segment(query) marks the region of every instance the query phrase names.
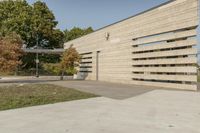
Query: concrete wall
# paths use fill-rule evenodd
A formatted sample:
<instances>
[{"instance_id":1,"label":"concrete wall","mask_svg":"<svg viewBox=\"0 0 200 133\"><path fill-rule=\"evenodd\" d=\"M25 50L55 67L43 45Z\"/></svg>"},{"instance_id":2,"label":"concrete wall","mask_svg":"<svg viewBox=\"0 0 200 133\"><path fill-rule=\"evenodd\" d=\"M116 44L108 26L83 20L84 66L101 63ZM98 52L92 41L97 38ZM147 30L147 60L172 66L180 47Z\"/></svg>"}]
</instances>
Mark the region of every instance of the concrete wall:
<instances>
[{"instance_id":1,"label":"concrete wall","mask_svg":"<svg viewBox=\"0 0 200 133\"><path fill-rule=\"evenodd\" d=\"M85 79L92 80L96 80L112 82L131 84L145 85L174 88L179 89L196 90L197 72L195 64L197 63L197 50L194 45L197 45L197 40L196 36L197 32L196 29L198 25L198 0L175 0L152 9L119 22L98 30L90 34L66 43L64 48L68 48L72 44L76 47L78 51L82 56L82 62L80 66L80 71L79 75L82 75Z\"/></svg>"}]
</instances>

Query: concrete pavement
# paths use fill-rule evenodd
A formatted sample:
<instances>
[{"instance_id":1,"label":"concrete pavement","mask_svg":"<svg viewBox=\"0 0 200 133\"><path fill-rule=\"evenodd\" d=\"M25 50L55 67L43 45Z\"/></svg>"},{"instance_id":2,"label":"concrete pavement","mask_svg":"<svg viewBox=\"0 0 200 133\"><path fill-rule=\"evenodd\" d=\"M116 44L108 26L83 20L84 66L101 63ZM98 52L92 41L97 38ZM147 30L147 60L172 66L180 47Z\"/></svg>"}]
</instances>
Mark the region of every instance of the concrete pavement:
<instances>
[{"instance_id":1,"label":"concrete pavement","mask_svg":"<svg viewBox=\"0 0 200 133\"><path fill-rule=\"evenodd\" d=\"M119 100L102 97L88 99L62 103L39 106L25 108L6 111L0 111L0 132L3 133L128 133L132 132L143 133L178 133L176 132L185 133L200 133L200 93L198 92L179 91L159 90L153 90L134 97L122 100Z\"/></svg>"},{"instance_id":2,"label":"concrete pavement","mask_svg":"<svg viewBox=\"0 0 200 133\"><path fill-rule=\"evenodd\" d=\"M48 83L57 85L69 88L73 88L82 91L92 93L106 97L110 98L119 99L124 99L139 95L146 93L155 89L156 89L155 87L132 85L121 84L105 82L95 81L85 81L81 80L79 81L64 81L48 82Z\"/></svg>"},{"instance_id":3,"label":"concrete pavement","mask_svg":"<svg viewBox=\"0 0 200 133\"><path fill-rule=\"evenodd\" d=\"M175 89L158 87L148 86L136 85L132 84L132 85L115 83L96 81L92 81L86 80L88 81L80 80L66 80L68 81L64 81L46 82L48 83L57 85L69 88L73 88L78 90L92 93L106 97L110 98L119 99L124 99L139 95L155 90L163 90L180 91L187 91L185 90L179 90Z\"/></svg>"}]
</instances>

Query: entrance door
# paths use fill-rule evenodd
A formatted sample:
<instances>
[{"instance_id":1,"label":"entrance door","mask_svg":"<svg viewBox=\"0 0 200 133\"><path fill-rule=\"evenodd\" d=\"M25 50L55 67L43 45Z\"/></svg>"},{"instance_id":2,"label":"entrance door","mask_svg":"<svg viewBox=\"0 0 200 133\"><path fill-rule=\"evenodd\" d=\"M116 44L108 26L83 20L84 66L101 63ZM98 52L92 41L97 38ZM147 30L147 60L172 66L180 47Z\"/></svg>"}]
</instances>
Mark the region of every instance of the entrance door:
<instances>
[{"instance_id":1,"label":"entrance door","mask_svg":"<svg viewBox=\"0 0 200 133\"><path fill-rule=\"evenodd\" d=\"M99 57L100 51L97 51L96 54L96 79L98 82L99 78Z\"/></svg>"}]
</instances>

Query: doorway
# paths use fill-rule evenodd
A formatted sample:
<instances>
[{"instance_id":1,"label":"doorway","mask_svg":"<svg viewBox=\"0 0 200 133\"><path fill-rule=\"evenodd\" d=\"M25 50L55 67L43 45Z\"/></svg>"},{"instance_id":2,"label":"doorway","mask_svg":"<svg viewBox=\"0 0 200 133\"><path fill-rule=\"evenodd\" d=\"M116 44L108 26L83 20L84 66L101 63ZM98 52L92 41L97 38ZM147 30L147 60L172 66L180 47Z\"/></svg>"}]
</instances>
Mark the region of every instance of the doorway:
<instances>
[{"instance_id":1,"label":"doorway","mask_svg":"<svg viewBox=\"0 0 200 133\"><path fill-rule=\"evenodd\" d=\"M99 57L100 51L97 51L96 54L96 81L100 80L99 79Z\"/></svg>"}]
</instances>

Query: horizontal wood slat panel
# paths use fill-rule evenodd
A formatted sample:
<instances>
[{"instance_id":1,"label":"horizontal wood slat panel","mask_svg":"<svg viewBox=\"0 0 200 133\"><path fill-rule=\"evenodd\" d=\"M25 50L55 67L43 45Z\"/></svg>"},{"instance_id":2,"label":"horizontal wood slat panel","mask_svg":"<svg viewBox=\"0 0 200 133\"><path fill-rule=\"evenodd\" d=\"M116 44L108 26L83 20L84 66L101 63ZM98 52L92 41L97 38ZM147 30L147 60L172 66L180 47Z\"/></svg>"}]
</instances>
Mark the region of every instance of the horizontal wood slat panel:
<instances>
[{"instance_id":1,"label":"horizontal wood slat panel","mask_svg":"<svg viewBox=\"0 0 200 133\"><path fill-rule=\"evenodd\" d=\"M185 66L181 67L136 67L132 69L134 72L166 72L181 73L195 73L197 72L197 68L194 66Z\"/></svg>"},{"instance_id":2,"label":"horizontal wood slat panel","mask_svg":"<svg viewBox=\"0 0 200 133\"><path fill-rule=\"evenodd\" d=\"M162 42L158 44L153 45L153 44L149 46L141 46L133 48L133 52L146 51L152 50L156 50L170 48L174 48L186 46L192 46L197 44L197 41L195 37L194 39L192 39L180 41L168 43L166 42Z\"/></svg>"},{"instance_id":3,"label":"horizontal wood slat panel","mask_svg":"<svg viewBox=\"0 0 200 133\"><path fill-rule=\"evenodd\" d=\"M168 75L164 74L166 75L162 74L164 75L154 74L133 74L133 76L132 74L133 78L140 79L145 79L152 80L150 79L157 80L163 80L178 81L189 81L196 82L197 80L197 76L195 75Z\"/></svg>"},{"instance_id":4,"label":"horizontal wood slat panel","mask_svg":"<svg viewBox=\"0 0 200 133\"><path fill-rule=\"evenodd\" d=\"M92 58L90 59L81 59L81 62L92 62Z\"/></svg>"},{"instance_id":5,"label":"horizontal wood slat panel","mask_svg":"<svg viewBox=\"0 0 200 133\"><path fill-rule=\"evenodd\" d=\"M195 57L188 57L186 58L178 58L166 59L168 58L163 59L147 60L143 60L133 61L133 65L162 65L167 64L165 65L172 64L192 64L197 63L197 58Z\"/></svg>"},{"instance_id":6,"label":"horizontal wood slat panel","mask_svg":"<svg viewBox=\"0 0 200 133\"><path fill-rule=\"evenodd\" d=\"M83 67L81 66L85 67L88 66L92 66L92 63L88 63L86 64L81 64L78 66Z\"/></svg>"},{"instance_id":7,"label":"horizontal wood slat panel","mask_svg":"<svg viewBox=\"0 0 200 133\"><path fill-rule=\"evenodd\" d=\"M94 55L92 54L88 54L86 55L80 55L82 59L83 58L92 57Z\"/></svg>"},{"instance_id":8,"label":"horizontal wood slat panel","mask_svg":"<svg viewBox=\"0 0 200 133\"><path fill-rule=\"evenodd\" d=\"M79 71L92 71L92 68L79 68Z\"/></svg>"},{"instance_id":9,"label":"horizontal wood slat panel","mask_svg":"<svg viewBox=\"0 0 200 133\"><path fill-rule=\"evenodd\" d=\"M149 43L161 41L163 41L175 39L186 37L195 36L197 33L196 29L194 30L192 30L180 32L175 33L171 32L173 33L168 33L161 35L156 35L152 37L149 37L145 39L146 38L142 39L138 39L137 41L135 41L133 45L139 45Z\"/></svg>"},{"instance_id":10,"label":"horizontal wood slat panel","mask_svg":"<svg viewBox=\"0 0 200 133\"><path fill-rule=\"evenodd\" d=\"M166 51L162 51L149 53L145 53L133 54L133 59L137 58L138 59L143 58L158 57L164 57L173 56L188 55L193 55L197 54L197 49L193 48L189 48L187 49L174 50Z\"/></svg>"}]
</instances>

